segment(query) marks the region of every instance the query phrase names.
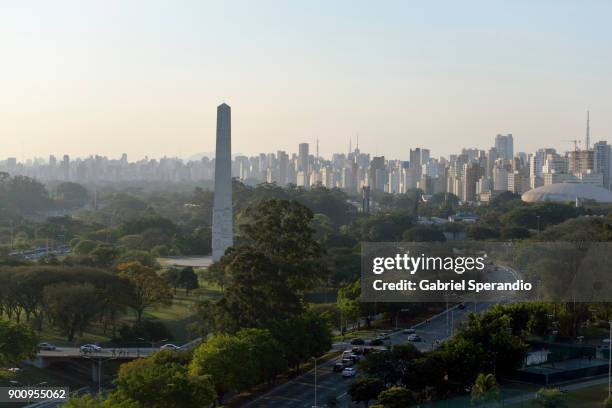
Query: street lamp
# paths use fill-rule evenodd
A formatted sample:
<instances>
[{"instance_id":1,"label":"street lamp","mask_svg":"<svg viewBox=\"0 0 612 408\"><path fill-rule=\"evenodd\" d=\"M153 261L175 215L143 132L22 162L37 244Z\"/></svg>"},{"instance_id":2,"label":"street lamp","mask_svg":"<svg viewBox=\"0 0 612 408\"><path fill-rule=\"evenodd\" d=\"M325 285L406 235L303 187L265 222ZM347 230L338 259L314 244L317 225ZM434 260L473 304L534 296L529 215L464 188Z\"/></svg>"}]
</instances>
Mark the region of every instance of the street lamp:
<instances>
[{"instance_id":1,"label":"street lamp","mask_svg":"<svg viewBox=\"0 0 612 408\"><path fill-rule=\"evenodd\" d=\"M608 392L608 397L609 399L612 395L612 343L612 320L610 320L609 323L610 327L609 338L609 369L608 388L609 394Z\"/></svg>"},{"instance_id":2,"label":"street lamp","mask_svg":"<svg viewBox=\"0 0 612 408\"><path fill-rule=\"evenodd\" d=\"M317 357L312 357L314 360L314 404L312 408L318 408L317 399Z\"/></svg>"}]
</instances>

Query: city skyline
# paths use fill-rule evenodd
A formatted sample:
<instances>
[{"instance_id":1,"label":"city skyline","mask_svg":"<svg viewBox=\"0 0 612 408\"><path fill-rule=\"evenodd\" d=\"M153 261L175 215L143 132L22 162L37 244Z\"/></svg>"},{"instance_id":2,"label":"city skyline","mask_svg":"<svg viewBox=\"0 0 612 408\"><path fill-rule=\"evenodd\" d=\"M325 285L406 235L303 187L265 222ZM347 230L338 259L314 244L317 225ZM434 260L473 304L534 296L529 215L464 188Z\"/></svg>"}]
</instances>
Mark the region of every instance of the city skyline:
<instances>
[{"instance_id":1,"label":"city skyline","mask_svg":"<svg viewBox=\"0 0 612 408\"><path fill-rule=\"evenodd\" d=\"M31 13L31 5L5 4L0 7L0 39L5 57L0 72L0 148L1 156L23 158L52 154L82 157L95 153L115 158L125 152L131 157L189 157L195 153L214 152L215 106L224 101L234 106L233 151L256 155L263 146L290 151L299 143L320 141L321 155L347 151L350 138L360 137L360 146L373 154L389 156L407 146L427 145L432 151L445 156L466 146L483 147L497 134L513 133L520 142L518 151L532 151L541 146L570 150L565 140L584 138L586 109L591 109L593 140L607 140L612 133L611 79L612 57L608 51L612 33L606 18L612 10L610 2L590 2L588 8L576 3L486 2L387 3L384 7L363 2L291 5L280 2L237 2L229 4L183 1L180 8L168 2L90 2L83 4L61 1L52 3L38 2L37 13Z\"/></svg>"}]
</instances>

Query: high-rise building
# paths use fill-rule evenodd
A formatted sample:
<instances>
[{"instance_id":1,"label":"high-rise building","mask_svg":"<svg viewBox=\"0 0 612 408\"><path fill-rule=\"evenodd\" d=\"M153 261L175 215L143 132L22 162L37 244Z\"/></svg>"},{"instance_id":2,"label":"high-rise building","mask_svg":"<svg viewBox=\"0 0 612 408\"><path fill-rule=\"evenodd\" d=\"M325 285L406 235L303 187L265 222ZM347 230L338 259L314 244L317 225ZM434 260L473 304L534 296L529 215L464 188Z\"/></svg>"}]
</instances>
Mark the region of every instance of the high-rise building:
<instances>
[{"instance_id":1,"label":"high-rise building","mask_svg":"<svg viewBox=\"0 0 612 408\"><path fill-rule=\"evenodd\" d=\"M581 173L595 170L595 150L575 150L568 152L568 173Z\"/></svg>"},{"instance_id":2,"label":"high-rise building","mask_svg":"<svg viewBox=\"0 0 612 408\"><path fill-rule=\"evenodd\" d=\"M278 151L277 153L279 172L278 184L281 186L285 186L288 182L288 176L289 158L288 154L284 151Z\"/></svg>"},{"instance_id":3,"label":"high-rise building","mask_svg":"<svg viewBox=\"0 0 612 408\"><path fill-rule=\"evenodd\" d=\"M512 134L502 135L503 134L498 134L495 139L495 148L500 158L508 160L512 160L514 155L513 138Z\"/></svg>"},{"instance_id":4,"label":"high-rise building","mask_svg":"<svg viewBox=\"0 0 612 408\"><path fill-rule=\"evenodd\" d=\"M305 173L306 174L308 174L309 170L309 165L308 167L309 159L309 144L307 143L300 143L299 146L299 150L298 163L297 172L301 171Z\"/></svg>"},{"instance_id":5,"label":"high-rise building","mask_svg":"<svg viewBox=\"0 0 612 408\"><path fill-rule=\"evenodd\" d=\"M612 167L612 146L608 145L606 141L601 141L594 144L595 158L595 165L596 171L603 175L603 186L606 188L611 189Z\"/></svg>"},{"instance_id":6,"label":"high-rise building","mask_svg":"<svg viewBox=\"0 0 612 408\"><path fill-rule=\"evenodd\" d=\"M225 252L227 248L233 246L233 234L232 185L231 166L232 162L231 157L231 109L227 104L223 103L217 109L216 151L215 160L215 175L213 212L212 243L213 260L218 261Z\"/></svg>"}]
</instances>

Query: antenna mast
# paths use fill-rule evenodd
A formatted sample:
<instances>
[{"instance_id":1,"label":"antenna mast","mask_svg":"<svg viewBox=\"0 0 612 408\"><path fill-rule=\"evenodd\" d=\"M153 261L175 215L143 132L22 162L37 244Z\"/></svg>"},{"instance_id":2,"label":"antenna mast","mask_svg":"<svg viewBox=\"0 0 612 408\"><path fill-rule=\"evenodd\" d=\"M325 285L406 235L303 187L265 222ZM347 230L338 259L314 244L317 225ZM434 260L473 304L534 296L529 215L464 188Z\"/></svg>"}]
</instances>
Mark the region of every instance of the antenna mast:
<instances>
[{"instance_id":1,"label":"antenna mast","mask_svg":"<svg viewBox=\"0 0 612 408\"><path fill-rule=\"evenodd\" d=\"M590 113L588 109L587 111L587 118L586 137L586 150L589 150L590 148Z\"/></svg>"}]
</instances>

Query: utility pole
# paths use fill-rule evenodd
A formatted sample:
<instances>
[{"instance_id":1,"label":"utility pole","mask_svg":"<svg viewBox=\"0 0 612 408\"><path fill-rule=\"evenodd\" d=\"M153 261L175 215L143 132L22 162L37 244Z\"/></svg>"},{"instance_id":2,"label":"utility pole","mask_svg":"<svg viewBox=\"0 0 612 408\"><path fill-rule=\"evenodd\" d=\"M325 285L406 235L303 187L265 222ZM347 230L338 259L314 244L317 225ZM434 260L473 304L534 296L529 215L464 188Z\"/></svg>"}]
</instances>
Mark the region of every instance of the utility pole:
<instances>
[{"instance_id":1,"label":"utility pole","mask_svg":"<svg viewBox=\"0 0 612 408\"><path fill-rule=\"evenodd\" d=\"M312 408L318 408L317 388L317 357L313 357L315 365L314 368L314 404Z\"/></svg>"},{"instance_id":2,"label":"utility pole","mask_svg":"<svg viewBox=\"0 0 612 408\"><path fill-rule=\"evenodd\" d=\"M609 323L610 327L609 338L609 365L608 392L608 398L612 398L612 344L612 320L610 320Z\"/></svg>"}]
</instances>

